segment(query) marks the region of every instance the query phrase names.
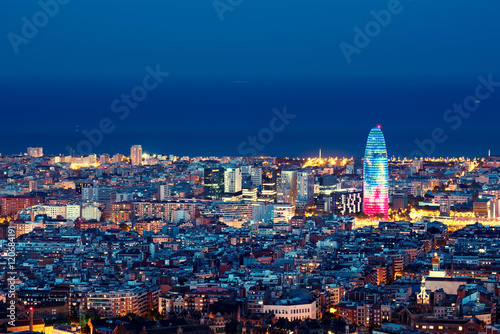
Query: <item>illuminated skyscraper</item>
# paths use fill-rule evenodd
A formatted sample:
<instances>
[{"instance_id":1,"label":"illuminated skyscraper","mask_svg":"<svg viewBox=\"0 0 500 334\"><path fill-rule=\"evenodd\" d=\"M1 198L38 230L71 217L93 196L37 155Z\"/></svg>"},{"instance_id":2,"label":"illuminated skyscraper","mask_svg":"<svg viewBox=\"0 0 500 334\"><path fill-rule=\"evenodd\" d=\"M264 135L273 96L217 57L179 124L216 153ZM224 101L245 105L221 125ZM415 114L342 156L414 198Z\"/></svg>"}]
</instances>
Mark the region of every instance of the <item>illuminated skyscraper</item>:
<instances>
[{"instance_id":1,"label":"illuminated skyscraper","mask_svg":"<svg viewBox=\"0 0 500 334\"><path fill-rule=\"evenodd\" d=\"M204 168L204 193L206 198L214 200L219 200L223 198L224 192L224 168L221 167L217 168Z\"/></svg>"},{"instance_id":2,"label":"illuminated skyscraper","mask_svg":"<svg viewBox=\"0 0 500 334\"><path fill-rule=\"evenodd\" d=\"M367 142L365 153L364 165L363 208L364 213L368 215L383 214L386 219L388 216L388 162L386 144L383 134L379 125L370 130Z\"/></svg>"}]
</instances>

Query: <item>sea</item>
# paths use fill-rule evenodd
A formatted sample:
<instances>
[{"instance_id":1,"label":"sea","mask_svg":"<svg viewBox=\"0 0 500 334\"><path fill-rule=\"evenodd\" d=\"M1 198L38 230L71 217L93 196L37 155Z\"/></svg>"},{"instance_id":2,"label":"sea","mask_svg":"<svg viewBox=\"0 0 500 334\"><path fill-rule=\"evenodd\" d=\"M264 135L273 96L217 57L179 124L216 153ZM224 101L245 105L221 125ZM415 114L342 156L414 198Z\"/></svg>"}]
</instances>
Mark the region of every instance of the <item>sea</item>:
<instances>
[{"instance_id":1,"label":"sea","mask_svg":"<svg viewBox=\"0 0 500 334\"><path fill-rule=\"evenodd\" d=\"M141 144L145 153L184 156L219 156L268 155L284 157L316 157L321 149L323 156L362 156L370 128L380 125L385 137L389 156L401 157L413 155L417 151L426 156L447 156L485 157L490 149L492 154L500 154L499 134L500 126L500 88L493 92L482 89L489 97L476 98L476 89L481 82L477 76L445 78L391 76L385 77L325 77L295 78L212 77L208 78L178 77L173 74L150 90L144 90L142 78L14 78L1 84L2 129L0 133L0 151L2 155L25 153L28 146L42 146L45 154L94 153L129 154L131 145ZM125 99L132 94L139 99L127 106L128 110L117 112L118 107L125 107ZM470 112L463 108L461 113L455 112L464 102L469 104Z\"/></svg>"}]
</instances>

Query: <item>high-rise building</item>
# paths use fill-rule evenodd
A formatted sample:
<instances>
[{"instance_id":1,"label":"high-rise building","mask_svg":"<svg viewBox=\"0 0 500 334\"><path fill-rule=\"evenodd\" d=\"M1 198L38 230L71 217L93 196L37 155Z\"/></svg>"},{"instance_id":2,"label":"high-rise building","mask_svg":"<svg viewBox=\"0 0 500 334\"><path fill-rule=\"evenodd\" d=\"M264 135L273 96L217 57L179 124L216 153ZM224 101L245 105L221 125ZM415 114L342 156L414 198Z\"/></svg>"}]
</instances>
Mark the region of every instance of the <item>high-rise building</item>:
<instances>
[{"instance_id":1,"label":"high-rise building","mask_svg":"<svg viewBox=\"0 0 500 334\"><path fill-rule=\"evenodd\" d=\"M158 185L158 198L160 201L164 201L172 196L172 191L170 185L164 184L160 184L162 185Z\"/></svg>"},{"instance_id":2,"label":"high-rise building","mask_svg":"<svg viewBox=\"0 0 500 334\"><path fill-rule=\"evenodd\" d=\"M262 185L262 168L260 167L255 167L251 169L251 177L252 185L258 187Z\"/></svg>"},{"instance_id":3,"label":"high-rise building","mask_svg":"<svg viewBox=\"0 0 500 334\"><path fill-rule=\"evenodd\" d=\"M27 152L28 156L33 157L42 157L43 155L43 148L41 147L28 147Z\"/></svg>"},{"instance_id":4,"label":"high-rise building","mask_svg":"<svg viewBox=\"0 0 500 334\"><path fill-rule=\"evenodd\" d=\"M444 216L449 217L451 212L451 205L450 198L447 196L443 196L440 200L440 216Z\"/></svg>"},{"instance_id":5,"label":"high-rise building","mask_svg":"<svg viewBox=\"0 0 500 334\"><path fill-rule=\"evenodd\" d=\"M206 198L213 200L218 200L222 199L224 192L224 168L220 167L221 168L204 168L204 194Z\"/></svg>"},{"instance_id":6,"label":"high-rise building","mask_svg":"<svg viewBox=\"0 0 500 334\"><path fill-rule=\"evenodd\" d=\"M277 195L277 171L274 169L265 169L262 173L262 189L261 196L260 200L265 201L271 202L275 202Z\"/></svg>"},{"instance_id":7,"label":"high-rise building","mask_svg":"<svg viewBox=\"0 0 500 334\"><path fill-rule=\"evenodd\" d=\"M131 148L131 164L135 166L143 164L142 163L142 146L140 145L133 145Z\"/></svg>"},{"instance_id":8,"label":"high-rise building","mask_svg":"<svg viewBox=\"0 0 500 334\"><path fill-rule=\"evenodd\" d=\"M388 216L388 162L386 144L383 134L379 126L372 128L367 140L364 163L363 204L363 212L368 215L382 214L386 219Z\"/></svg>"},{"instance_id":9,"label":"high-rise building","mask_svg":"<svg viewBox=\"0 0 500 334\"><path fill-rule=\"evenodd\" d=\"M313 202L314 190L314 179L313 175L311 171L303 171L297 173L297 199L306 203L306 204L310 204Z\"/></svg>"},{"instance_id":10,"label":"high-rise building","mask_svg":"<svg viewBox=\"0 0 500 334\"><path fill-rule=\"evenodd\" d=\"M83 188L82 195L82 202L99 202L105 204L105 216L108 220L111 216L112 208L112 204L116 202L116 188L112 187L89 187Z\"/></svg>"},{"instance_id":11,"label":"high-rise building","mask_svg":"<svg viewBox=\"0 0 500 334\"><path fill-rule=\"evenodd\" d=\"M102 164L106 164L110 163L110 158L109 154L101 154L99 158L99 159L101 166Z\"/></svg>"},{"instance_id":12,"label":"high-rise building","mask_svg":"<svg viewBox=\"0 0 500 334\"><path fill-rule=\"evenodd\" d=\"M224 172L224 190L225 194L230 196L237 195L241 195L242 191L242 177L241 168L237 167L227 167Z\"/></svg>"},{"instance_id":13,"label":"high-rise building","mask_svg":"<svg viewBox=\"0 0 500 334\"><path fill-rule=\"evenodd\" d=\"M319 179L319 191L321 195L324 195L329 196L337 187L337 177L334 175L324 175L326 176L321 176Z\"/></svg>"},{"instance_id":14,"label":"high-rise building","mask_svg":"<svg viewBox=\"0 0 500 334\"><path fill-rule=\"evenodd\" d=\"M123 155L122 155L118 153L117 153L113 155L112 159L112 163L118 163L122 161L123 159Z\"/></svg>"},{"instance_id":15,"label":"high-rise building","mask_svg":"<svg viewBox=\"0 0 500 334\"><path fill-rule=\"evenodd\" d=\"M295 205L297 198L297 171L282 171L280 176L278 180L278 186L277 203L287 203Z\"/></svg>"}]
</instances>

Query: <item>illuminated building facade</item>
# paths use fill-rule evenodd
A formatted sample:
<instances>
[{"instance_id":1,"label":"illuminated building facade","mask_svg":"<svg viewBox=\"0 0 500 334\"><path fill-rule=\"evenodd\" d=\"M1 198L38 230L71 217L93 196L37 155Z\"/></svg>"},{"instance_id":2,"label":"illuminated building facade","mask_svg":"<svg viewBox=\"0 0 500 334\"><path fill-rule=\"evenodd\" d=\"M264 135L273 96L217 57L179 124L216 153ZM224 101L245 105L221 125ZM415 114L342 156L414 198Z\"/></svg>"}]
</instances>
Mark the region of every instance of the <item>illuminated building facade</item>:
<instances>
[{"instance_id":1,"label":"illuminated building facade","mask_svg":"<svg viewBox=\"0 0 500 334\"><path fill-rule=\"evenodd\" d=\"M368 215L383 214L386 219L388 216L388 162L386 144L383 134L379 125L370 131L366 145L364 165L363 204L363 212Z\"/></svg>"},{"instance_id":2,"label":"illuminated building facade","mask_svg":"<svg viewBox=\"0 0 500 334\"><path fill-rule=\"evenodd\" d=\"M224 168L204 168L204 193L206 198L213 200L218 200L222 198L224 193Z\"/></svg>"},{"instance_id":3,"label":"illuminated building facade","mask_svg":"<svg viewBox=\"0 0 500 334\"><path fill-rule=\"evenodd\" d=\"M131 162L133 166L141 165L142 163L142 146L140 145L133 145L131 148Z\"/></svg>"}]
</instances>

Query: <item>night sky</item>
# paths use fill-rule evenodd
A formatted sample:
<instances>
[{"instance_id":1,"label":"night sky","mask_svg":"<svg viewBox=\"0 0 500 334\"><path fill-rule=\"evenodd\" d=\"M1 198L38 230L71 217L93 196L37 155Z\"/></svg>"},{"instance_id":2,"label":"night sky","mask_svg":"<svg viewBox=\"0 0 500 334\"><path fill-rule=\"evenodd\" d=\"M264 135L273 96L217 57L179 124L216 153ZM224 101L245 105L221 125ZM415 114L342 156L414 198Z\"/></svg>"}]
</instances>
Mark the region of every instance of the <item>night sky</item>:
<instances>
[{"instance_id":1,"label":"night sky","mask_svg":"<svg viewBox=\"0 0 500 334\"><path fill-rule=\"evenodd\" d=\"M159 1L100 0L68 1L57 9L47 6L53 12L46 22L40 21L36 33L22 28L26 21L43 20L38 1L1 0L0 5L0 92L3 126L0 135L0 153L5 154L24 152L27 146L43 146L46 153L67 153L66 147L76 147L85 138L81 131L96 129L104 118L111 121L113 130L104 134L92 148L92 152L127 153L132 144L142 144L145 152L184 155L239 155L239 144L267 127L274 116L273 109L286 110L296 116L258 152L282 156L306 156L315 154L321 146L324 154L361 155L370 129L381 123L390 156L407 155L419 148L415 142L430 138L433 131L442 129L439 142L426 147L430 156L460 155L485 156L489 148L499 155L500 84L481 89L483 98L476 98L476 88L482 81L478 76L500 82L500 19L500 2L493 0L477 1L445 0L441 1L403 0L397 5L392 1L334 0L222 0L218 2L219 14L212 0ZM156 66L169 74L123 119L111 107L113 102L143 83L143 78ZM370 41L358 46L348 62L339 46L343 42L355 47L355 26L363 30L381 10L394 12L378 31L371 31ZM470 104L471 112L450 114L446 110L465 101Z\"/></svg>"}]
</instances>

